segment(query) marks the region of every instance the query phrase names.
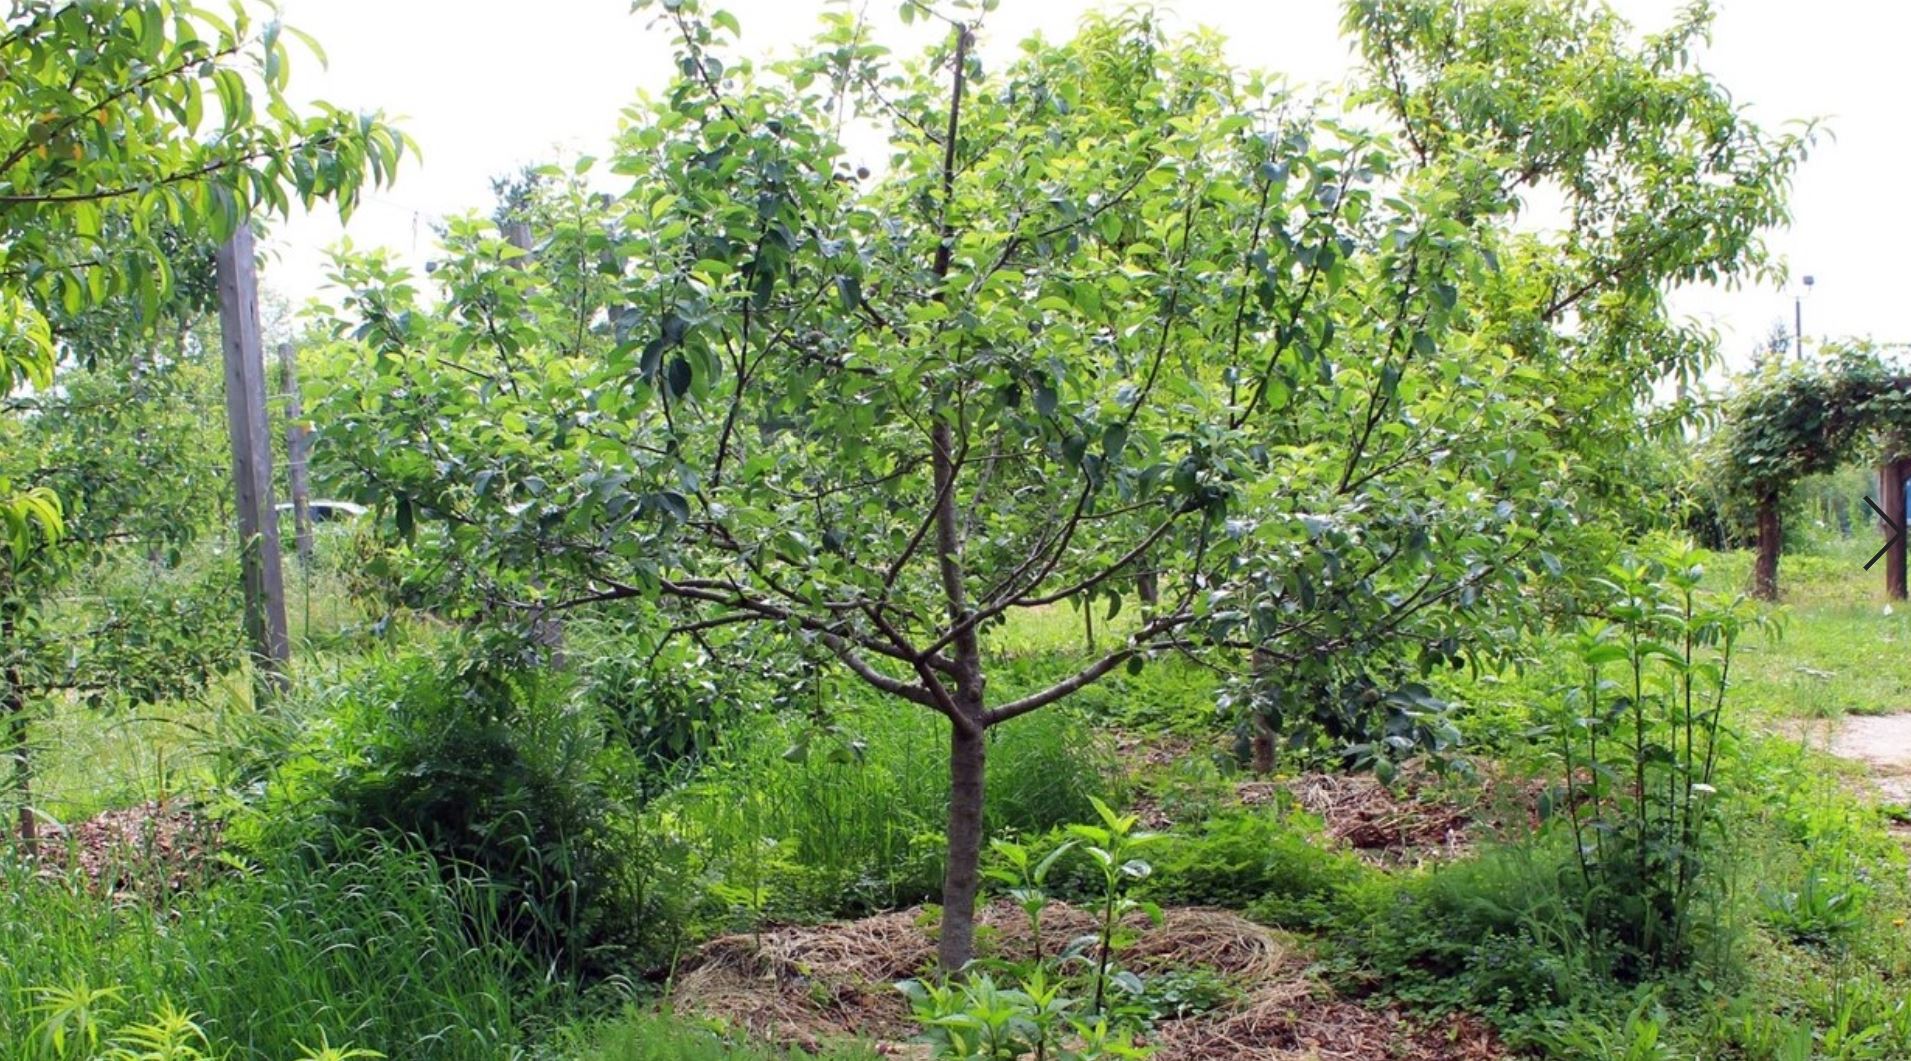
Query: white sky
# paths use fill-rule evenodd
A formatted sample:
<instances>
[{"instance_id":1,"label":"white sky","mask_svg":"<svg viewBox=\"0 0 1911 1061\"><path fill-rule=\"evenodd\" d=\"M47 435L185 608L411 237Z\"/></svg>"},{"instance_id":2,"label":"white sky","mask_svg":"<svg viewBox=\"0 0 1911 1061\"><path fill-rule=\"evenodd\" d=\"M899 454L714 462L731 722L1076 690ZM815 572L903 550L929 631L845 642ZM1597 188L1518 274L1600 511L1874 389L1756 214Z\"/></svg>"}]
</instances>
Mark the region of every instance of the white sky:
<instances>
[{"instance_id":1,"label":"white sky","mask_svg":"<svg viewBox=\"0 0 1911 1061\"><path fill-rule=\"evenodd\" d=\"M345 230L357 246L388 246L416 264L431 252L433 219L491 206L490 179L527 164L602 152L638 88L660 89L671 68L668 39L618 0L284 0L286 21L318 37L329 55L329 69L295 52L293 92L352 108L382 108L398 117L424 150L424 161L409 160L394 188L373 194ZM1720 330L1728 357L1740 366L1776 320L1791 321L1798 276L1813 274L1817 282L1804 307L1808 349L1821 336L1869 336L1886 342L1911 342L1911 309L1901 249L1911 245L1911 212L1889 206L1911 167L1905 107L1911 102L1911 65L1902 43L1911 37L1911 6L1894 0L1715 0L1720 11L1705 64L1769 129L1794 118L1825 117L1835 137L1822 142L1795 182L1793 225L1770 238L1795 278L1787 288L1682 291L1675 304ZM1285 73L1296 82L1338 81L1351 70L1348 47L1338 34L1339 0L1181 0L1160 5L1185 24L1214 26L1230 39L1231 57L1241 65ZM324 251L342 234L334 215L323 212L281 224L268 244L276 256L267 284L297 305L324 290ZM810 37L822 0L727 0L743 26L745 51L754 56L793 48ZM1034 30L1062 37L1097 0L1005 0L989 18L985 46L996 57ZM1662 28L1678 7L1674 0L1611 0L1641 30ZM872 10L891 16L898 0L872 0Z\"/></svg>"}]
</instances>

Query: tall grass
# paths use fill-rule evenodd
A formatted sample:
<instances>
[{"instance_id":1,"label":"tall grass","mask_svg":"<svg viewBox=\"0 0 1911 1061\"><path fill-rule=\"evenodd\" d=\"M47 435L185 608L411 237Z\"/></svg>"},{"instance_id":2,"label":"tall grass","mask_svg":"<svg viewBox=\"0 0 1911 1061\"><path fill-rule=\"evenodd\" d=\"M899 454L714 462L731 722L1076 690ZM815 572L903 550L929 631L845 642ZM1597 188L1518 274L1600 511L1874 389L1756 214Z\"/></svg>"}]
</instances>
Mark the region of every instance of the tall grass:
<instances>
[{"instance_id":1,"label":"tall grass","mask_svg":"<svg viewBox=\"0 0 1911 1061\"><path fill-rule=\"evenodd\" d=\"M480 882L446 878L429 856L404 846L370 838L341 838L329 863L300 850L208 883L167 911L138 902L110 903L74 876L47 879L16 858L0 858L0 1058L42 1058L36 1033L46 1018L38 1003L46 990L113 989L104 1023L139 1021L168 1003L194 1015L222 1057L282 1061L321 1041L379 1050L394 1058L491 1059L509 1055L519 1045L530 971L510 949L471 941L491 939L495 908Z\"/></svg>"},{"instance_id":2,"label":"tall grass","mask_svg":"<svg viewBox=\"0 0 1911 1061\"><path fill-rule=\"evenodd\" d=\"M829 732L816 734L802 721L768 721L737 737L698 779L652 805L702 852L730 905L756 908L738 913L790 918L856 913L931 899L940 887L948 787L946 721L910 705L864 702L845 709ZM992 731L987 769L986 826L992 833L1043 831L1093 814L1089 796L1106 795L1117 782L1111 751L1079 716L1059 708L1026 715Z\"/></svg>"}]
</instances>

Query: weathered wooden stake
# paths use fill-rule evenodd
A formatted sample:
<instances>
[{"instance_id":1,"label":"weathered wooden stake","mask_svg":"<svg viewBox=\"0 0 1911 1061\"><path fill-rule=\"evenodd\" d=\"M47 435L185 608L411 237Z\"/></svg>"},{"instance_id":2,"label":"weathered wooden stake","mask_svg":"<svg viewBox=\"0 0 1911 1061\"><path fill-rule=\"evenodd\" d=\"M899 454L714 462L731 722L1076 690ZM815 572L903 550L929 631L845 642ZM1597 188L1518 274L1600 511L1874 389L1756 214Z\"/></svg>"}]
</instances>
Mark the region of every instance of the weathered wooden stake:
<instances>
[{"instance_id":1,"label":"weathered wooden stake","mask_svg":"<svg viewBox=\"0 0 1911 1061\"><path fill-rule=\"evenodd\" d=\"M502 223L500 227L501 234L506 241L524 252L523 256L512 261L515 266L521 268L528 264L533 250L533 237L531 227L527 221L517 219Z\"/></svg>"},{"instance_id":2,"label":"weathered wooden stake","mask_svg":"<svg viewBox=\"0 0 1911 1061\"><path fill-rule=\"evenodd\" d=\"M220 246L215 257L235 498L245 598L245 622L253 653L260 697L268 700L283 684L290 651L277 515L273 498L270 443L266 407L266 385L258 301L255 244L250 224L242 224L228 241Z\"/></svg>"},{"instance_id":3,"label":"weathered wooden stake","mask_svg":"<svg viewBox=\"0 0 1911 1061\"><path fill-rule=\"evenodd\" d=\"M286 447L288 464L287 477L294 518L296 549L301 565L310 567L314 555L308 467L309 457L310 433L303 420L302 399L297 378L295 349L291 343L281 343L278 349L284 405Z\"/></svg>"}]
</instances>

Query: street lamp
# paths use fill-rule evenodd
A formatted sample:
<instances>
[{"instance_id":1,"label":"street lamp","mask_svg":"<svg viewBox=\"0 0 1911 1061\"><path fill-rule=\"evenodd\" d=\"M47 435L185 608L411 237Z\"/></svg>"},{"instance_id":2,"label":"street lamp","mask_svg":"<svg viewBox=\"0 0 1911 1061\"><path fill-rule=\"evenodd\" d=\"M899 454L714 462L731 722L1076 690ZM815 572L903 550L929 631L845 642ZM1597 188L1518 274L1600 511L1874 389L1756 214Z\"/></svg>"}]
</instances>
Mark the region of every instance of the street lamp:
<instances>
[{"instance_id":1,"label":"street lamp","mask_svg":"<svg viewBox=\"0 0 1911 1061\"><path fill-rule=\"evenodd\" d=\"M1810 274L1803 276L1804 291L1796 294L1794 299L1795 317L1795 330L1794 337L1795 355L1798 360L1802 362L1804 355L1802 324L1802 302L1805 296L1809 295L1816 279Z\"/></svg>"}]
</instances>

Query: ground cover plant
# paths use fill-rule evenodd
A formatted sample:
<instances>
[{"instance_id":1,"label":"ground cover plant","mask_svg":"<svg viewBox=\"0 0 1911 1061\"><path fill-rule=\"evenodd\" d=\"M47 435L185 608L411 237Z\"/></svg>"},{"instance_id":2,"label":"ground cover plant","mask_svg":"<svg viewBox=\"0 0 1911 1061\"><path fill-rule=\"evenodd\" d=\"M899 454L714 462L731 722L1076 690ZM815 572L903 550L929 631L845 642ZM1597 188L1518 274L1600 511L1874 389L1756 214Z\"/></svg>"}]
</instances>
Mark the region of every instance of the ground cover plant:
<instances>
[{"instance_id":1,"label":"ground cover plant","mask_svg":"<svg viewBox=\"0 0 1911 1061\"><path fill-rule=\"evenodd\" d=\"M377 251L338 250L335 295L286 328L315 437L319 489L368 508L324 527L293 573L292 662L268 681L247 647L239 568L265 549L233 534L211 252L240 222L299 197L350 206L411 148L383 119L288 103L290 26L149 0L21 4L0 35L0 148L4 409L0 419L0 699L9 769L0 789L0 1059L846 1061L899 1056L1017 1061L1582 1058L1883 1059L1911 1057L1911 725L1906 611L1862 570L1875 545L1851 498L1905 401L1890 353L1857 341L1813 363L1718 382L1716 340L1667 309L1677 285L1771 276L1766 247L1812 129L1764 130L1698 62L1710 12L1695 6L1648 34L1577 0L1345 3L1354 79L1314 93L1230 63L1221 41L1142 10L1105 11L996 59L987 2L831 11L794 58L752 54L733 15L695 0L635 4L677 58L668 85L629 108L612 151L501 178L495 212L446 219L428 277ZM1857 380L1865 409L1831 447L1797 449L1824 381ZM1779 481L1789 489L1784 600L1749 552ZM1557 227L1527 223L1548 196L1563 203Z\"/></svg>"}]
</instances>

